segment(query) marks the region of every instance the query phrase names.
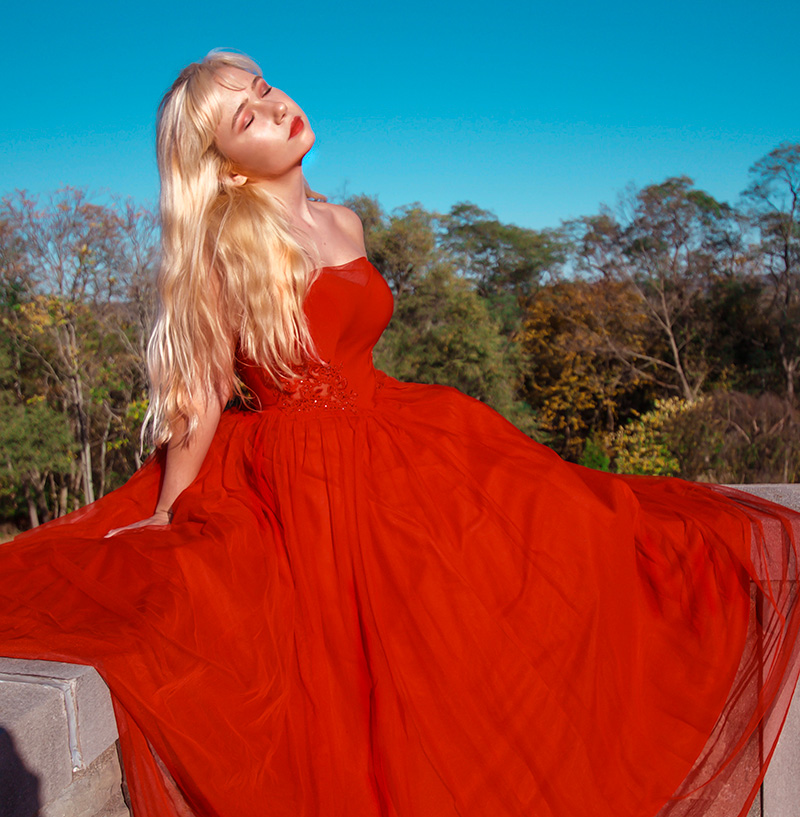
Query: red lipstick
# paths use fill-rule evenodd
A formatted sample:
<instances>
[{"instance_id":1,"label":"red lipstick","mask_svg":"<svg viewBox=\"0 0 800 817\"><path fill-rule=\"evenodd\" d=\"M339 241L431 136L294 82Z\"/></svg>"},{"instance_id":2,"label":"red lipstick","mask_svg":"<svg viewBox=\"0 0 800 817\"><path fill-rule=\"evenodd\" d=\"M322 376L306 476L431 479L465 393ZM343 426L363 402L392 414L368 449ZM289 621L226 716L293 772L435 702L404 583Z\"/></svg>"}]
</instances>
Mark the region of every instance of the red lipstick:
<instances>
[{"instance_id":1,"label":"red lipstick","mask_svg":"<svg viewBox=\"0 0 800 817\"><path fill-rule=\"evenodd\" d=\"M304 124L302 118L296 115L292 121L290 128L289 138L293 138L297 134L304 128Z\"/></svg>"}]
</instances>

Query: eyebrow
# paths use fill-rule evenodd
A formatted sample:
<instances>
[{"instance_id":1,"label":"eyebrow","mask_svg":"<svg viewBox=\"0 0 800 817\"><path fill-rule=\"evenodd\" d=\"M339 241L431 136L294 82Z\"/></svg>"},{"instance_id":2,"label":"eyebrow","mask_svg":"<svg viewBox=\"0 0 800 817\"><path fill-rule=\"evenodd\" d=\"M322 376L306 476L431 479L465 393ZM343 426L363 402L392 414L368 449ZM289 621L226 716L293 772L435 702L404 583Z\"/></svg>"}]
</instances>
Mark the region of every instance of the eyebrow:
<instances>
[{"instance_id":1,"label":"eyebrow","mask_svg":"<svg viewBox=\"0 0 800 817\"><path fill-rule=\"evenodd\" d=\"M231 130L235 129L236 121L242 112L247 103L247 100L243 100L237 108L232 118L231 123ZM256 74L251 84L251 89L254 89L257 82L261 79L260 75Z\"/></svg>"}]
</instances>

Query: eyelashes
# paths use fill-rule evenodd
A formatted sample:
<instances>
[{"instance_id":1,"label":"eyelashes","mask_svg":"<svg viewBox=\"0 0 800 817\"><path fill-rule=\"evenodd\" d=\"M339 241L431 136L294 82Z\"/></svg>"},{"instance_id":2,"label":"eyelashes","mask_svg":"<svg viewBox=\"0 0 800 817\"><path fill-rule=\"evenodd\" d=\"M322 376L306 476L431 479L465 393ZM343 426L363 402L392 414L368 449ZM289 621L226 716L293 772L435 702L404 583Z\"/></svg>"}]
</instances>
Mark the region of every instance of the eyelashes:
<instances>
[{"instance_id":1,"label":"eyelashes","mask_svg":"<svg viewBox=\"0 0 800 817\"><path fill-rule=\"evenodd\" d=\"M265 83L264 91L259 95L263 98L269 94L273 87ZM245 124L242 130L246 130L252 123L255 117L252 114Z\"/></svg>"}]
</instances>

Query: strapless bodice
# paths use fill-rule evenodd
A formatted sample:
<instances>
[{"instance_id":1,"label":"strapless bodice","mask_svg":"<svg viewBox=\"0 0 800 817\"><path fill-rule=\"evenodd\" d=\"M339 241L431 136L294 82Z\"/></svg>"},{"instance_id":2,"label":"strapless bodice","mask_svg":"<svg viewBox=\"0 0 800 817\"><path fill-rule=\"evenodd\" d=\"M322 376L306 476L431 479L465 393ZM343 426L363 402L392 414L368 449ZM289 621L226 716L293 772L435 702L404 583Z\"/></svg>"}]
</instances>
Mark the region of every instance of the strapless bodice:
<instances>
[{"instance_id":1,"label":"strapless bodice","mask_svg":"<svg viewBox=\"0 0 800 817\"><path fill-rule=\"evenodd\" d=\"M255 407L264 410L294 411L303 413L336 412L354 412L374 406L377 379L372 359L372 349L392 316L393 298L388 285L374 266L363 256L344 264L320 268L306 299L304 309L320 360L310 362L299 369L297 380L282 380L279 386L259 367L251 361L237 357L237 372L254 397Z\"/></svg>"}]
</instances>

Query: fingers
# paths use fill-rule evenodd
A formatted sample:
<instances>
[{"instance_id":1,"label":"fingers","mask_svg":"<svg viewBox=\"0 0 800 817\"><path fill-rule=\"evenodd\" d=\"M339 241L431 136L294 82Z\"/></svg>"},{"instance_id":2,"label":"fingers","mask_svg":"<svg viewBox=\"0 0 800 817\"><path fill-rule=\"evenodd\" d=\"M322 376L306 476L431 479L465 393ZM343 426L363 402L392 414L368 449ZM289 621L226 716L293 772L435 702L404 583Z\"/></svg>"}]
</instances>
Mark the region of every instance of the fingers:
<instances>
[{"instance_id":1,"label":"fingers","mask_svg":"<svg viewBox=\"0 0 800 817\"><path fill-rule=\"evenodd\" d=\"M145 526L135 524L115 529L111 529L105 534L103 538L112 538L122 533L134 530L137 530Z\"/></svg>"},{"instance_id":2,"label":"fingers","mask_svg":"<svg viewBox=\"0 0 800 817\"><path fill-rule=\"evenodd\" d=\"M120 528L112 529L107 532L103 538L111 538L121 533L133 530L139 529L143 527L147 526L147 523L138 522Z\"/></svg>"},{"instance_id":3,"label":"fingers","mask_svg":"<svg viewBox=\"0 0 800 817\"><path fill-rule=\"evenodd\" d=\"M125 530L125 528L118 528L116 529L112 529L107 532L104 536L103 538L110 538L114 536L120 532L121 531Z\"/></svg>"},{"instance_id":4,"label":"fingers","mask_svg":"<svg viewBox=\"0 0 800 817\"><path fill-rule=\"evenodd\" d=\"M109 530L102 538L112 538L117 535L122 533L145 528L158 527L169 527L169 521L165 521L160 518L155 516L148 519L139 521L126 526Z\"/></svg>"}]
</instances>

